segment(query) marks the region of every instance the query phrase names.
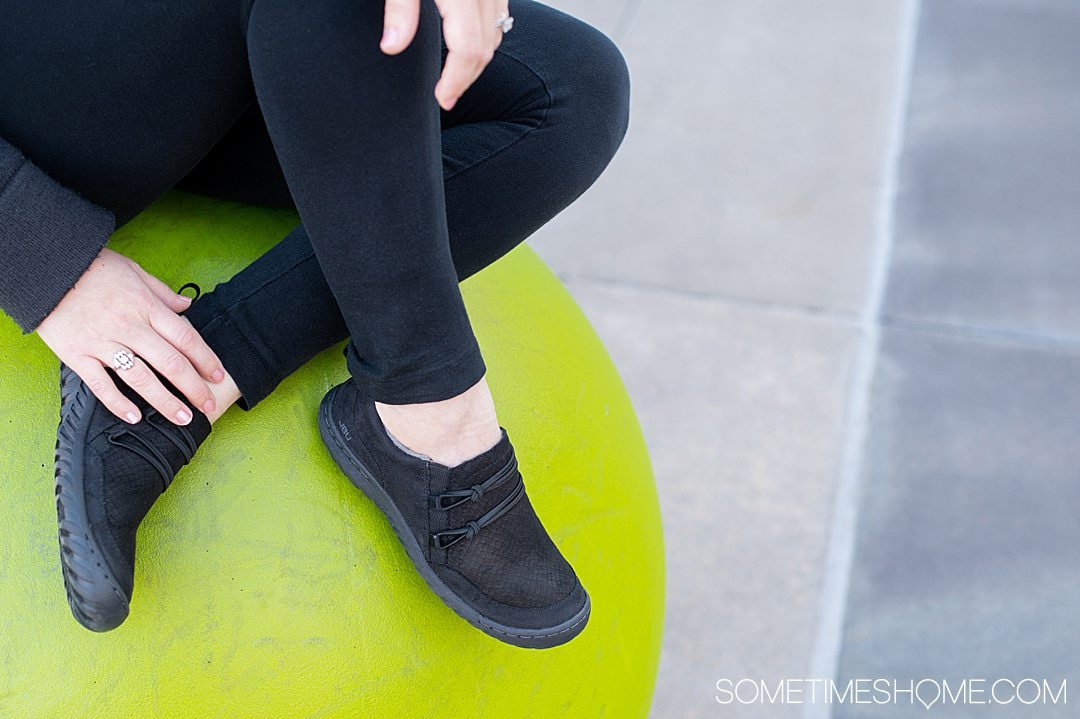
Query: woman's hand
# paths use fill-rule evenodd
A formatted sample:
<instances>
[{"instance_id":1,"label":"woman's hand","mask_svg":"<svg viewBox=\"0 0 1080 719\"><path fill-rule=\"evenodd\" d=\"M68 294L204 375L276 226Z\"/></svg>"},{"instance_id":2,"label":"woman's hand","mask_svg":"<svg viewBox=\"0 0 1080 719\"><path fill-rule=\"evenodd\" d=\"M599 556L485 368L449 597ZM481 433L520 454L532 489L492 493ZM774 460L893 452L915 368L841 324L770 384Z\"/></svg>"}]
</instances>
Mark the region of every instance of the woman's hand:
<instances>
[{"instance_id":1,"label":"woman's hand","mask_svg":"<svg viewBox=\"0 0 1080 719\"><path fill-rule=\"evenodd\" d=\"M128 349L136 356L134 368L116 371L118 375L163 416L182 426L192 420L191 414L181 401L167 390L146 364L150 364L205 414L214 410L214 399L206 380L217 382L224 378L224 370L219 360L186 318L177 314L190 306L190 299L174 292L160 280L150 275L131 259L105 248L76 284L37 328L37 334L87 385L97 398L116 416L134 425L141 419L138 407L119 391L103 367L112 366L112 356L117 350Z\"/></svg>"},{"instance_id":2,"label":"woman's hand","mask_svg":"<svg viewBox=\"0 0 1080 719\"><path fill-rule=\"evenodd\" d=\"M443 32L448 52L441 76L435 88L435 96L441 108L448 111L480 75L492 58L495 50L502 41L503 31L495 24L497 19L508 13L508 0L434 0L443 21ZM393 55L404 51L412 41L418 26L421 0L386 0L385 9L384 32L380 47L386 54Z\"/></svg>"}]
</instances>

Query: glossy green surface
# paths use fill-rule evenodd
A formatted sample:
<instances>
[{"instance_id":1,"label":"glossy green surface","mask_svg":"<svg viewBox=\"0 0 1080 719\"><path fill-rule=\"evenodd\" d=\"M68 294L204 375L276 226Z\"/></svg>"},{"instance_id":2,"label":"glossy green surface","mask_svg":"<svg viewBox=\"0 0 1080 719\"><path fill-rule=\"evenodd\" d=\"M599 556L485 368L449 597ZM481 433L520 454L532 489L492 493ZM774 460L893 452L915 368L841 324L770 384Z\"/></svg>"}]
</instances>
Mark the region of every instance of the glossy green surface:
<instances>
[{"instance_id":1,"label":"glossy green surface","mask_svg":"<svg viewBox=\"0 0 1080 719\"><path fill-rule=\"evenodd\" d=\"M643 717L647 714L659 655L663 610L663 550L656 492L644 444L624 388L604 349L567 292L531 250L521 247L462 287L487 361L501 421L511 434L536 511L591 593L594 613L583 635L564 647L539 652L507 646L475 630L443 605L417 575L383 517L340 473L321 444L316 427L316 409L324 392L346 376L340 347L329 349L291 377L251 413L232 409L140 527L136 591L129 620L116 631L98 636L80 627L69 614L60 575L53 500L52 456L58 410L57 361L36 336L23 337L10 319L0 318L0 662L0 718L396 717ZM111 244L175 287L192 280L208 289L260 254L293 227L294 215L174 193L116 234Z\"/></svg>"}]
</instances>

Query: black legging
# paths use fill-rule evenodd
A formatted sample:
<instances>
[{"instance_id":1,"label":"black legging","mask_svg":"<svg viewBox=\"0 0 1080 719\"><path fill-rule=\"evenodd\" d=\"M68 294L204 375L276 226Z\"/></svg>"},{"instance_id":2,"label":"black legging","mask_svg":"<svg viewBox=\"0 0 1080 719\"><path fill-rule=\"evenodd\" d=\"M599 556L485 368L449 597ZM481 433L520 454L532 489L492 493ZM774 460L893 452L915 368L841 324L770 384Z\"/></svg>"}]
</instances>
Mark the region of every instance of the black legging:
<instances>
[{"instance_id":1,"label":"black legging","mask_svg":"<svg viewBox=\"0 0 1080 719\"><path fill-rule=\"evenodd\" d=\"M629 84L625 62L609 38L577 19L531 0L509 0L515 25L480 78L448 113L439 109L432 94L445 52L435 5L423 0L418 35L404 54L386 57L378 47L384 17L382 0L211 0L183 3L59 0L41 4L0 0L0 134L63 184L114 212L122 225L173 185L229 198L297 208L303 223L261 258L199 300L187 313L238 384L248 408L264 397L285 377L320 351L349 336L348 365L353 377L376 400L388 403L426 402L454 397L479 380L485 369L456 282L492 263L561 211L594 182L613 156L627 129Z\"/></svg>"}]
</instances>

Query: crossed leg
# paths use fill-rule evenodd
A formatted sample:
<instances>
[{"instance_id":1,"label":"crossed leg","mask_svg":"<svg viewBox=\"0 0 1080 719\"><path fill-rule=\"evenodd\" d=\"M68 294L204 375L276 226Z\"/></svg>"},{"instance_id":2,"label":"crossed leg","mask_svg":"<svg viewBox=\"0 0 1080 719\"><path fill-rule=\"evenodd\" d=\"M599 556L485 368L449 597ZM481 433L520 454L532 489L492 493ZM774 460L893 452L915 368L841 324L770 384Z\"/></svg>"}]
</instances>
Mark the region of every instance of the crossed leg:
<instances>
[{"instance_id":1,"label":"crossed leg","mask_svg":"<svg viewBox=\"0 0 1080 719\"><path fill-rule=\"evenodd\" d=\"M440 113L430 94L441 62L436 20L428 0L415 47L390 59L377 51L378 3L326 0L305 3L253 0L242 13L218 3L179 5L108 3L93 9L90 23L55 23L58 14L87 12L78 2L62 0L47 11L13 18L32 45L10 57L32 59L0 79L0 94L14 101L0 131L64 184L112 211L122 224L187 176L184 186L218 194L253 193L247 200L295 204L303 223L276 247L195 304L189 312L251 406L309 357L349 335L349 371L376 401L415 403L452 396L484 372L456 283L491 263L567 206L592 183L611 159L627 128L627 69L613 43L583 23L531 0L510 0L517 24L483 75L449 113ZM397 499L438 514L424 526L445 526L436 536L417 535L409 556L456 611L502 640L549 647L580 632L589 613L588 597L531 510L505 433L485 459L453 469L422 466L444 483L437 507L413 479L422 469L380 437L369 411L365 439L355 453L378 447L390 472L365 490L414 493ZM188 429L149 418L117 434L114 419L68 375L64 402L58 456L76 457L72 444L85 441L95 462L66 463L59 474L62 559L73 609L86 627L113 628L126 616L133 586L135 527L210 430L205 420ZM336 415L360 422L354 385L334 394ZM231 183L220 158L247 152L251 160ZM85 562L89 544L104 563Z\"/></svg>"},{"instance_id":2,"label":"crossed leg","mask_svg":"<svg viewBox=\"0 0 1080 719\"><path fill-rule=\"evenodd\" d=\"M440 112L440 188L433 193L445 196L446 238L454 280L462 280L497 260L577 198L599 175L614 154L626 130L628 89L625 65L611 41L587 25L549 7L528 1L510 3L522 34L509 33L484 73L450 112ZM187 314L221 358L239 387L245 409L266 396L281 380L320 351L350 336L351 328L323 268L341 269L349 284L377 283L388 270L386 256L375 262L369 256L341 263L334 253L323 263L309 236L311 223L305 221L269 252L197 302ZM408 290L364 295L373 309L362 306L350 289L344 291L371 344L380 348L378 360L366 362L354 339L348 354L354 376L399 365L423 367L421 375L401 384L396 395L373 393L390 401L428 401L450 397L476 381L475 369L456 377L445 371L443 356L457 354L454 342L470 347L455 322L445 322L445 314L458 303L457 297L416 282L416 271L398 262L389 269L403 273ZM179 186L196 192L275 206L294 206L290 188L305 181L287 182L259 106L254 103L215 149ZM430 340L402 339L391 362L383 345L401 323L416 323L415 313L402 318L402 306L436 307ZM355 233L345 245L368 253L373 223L361 216L333 224ZM362 152L355 171L361 184L397 171L396 167L381 167ZM301 169L319 175L311 184L322 186L325 165L305 157ZM381 216L395 209L372 205L365 212ZM357 212L354 201L338 198L344 212ZM413 197L429 190L401 188L397 192ZM551 52L558 37L566 51ZM386 238L374 238L375 246L386 248ZM415 261L431 270L428 258ZM434 351L435 365L423 360Z\"/></svg>"}]
</instances>

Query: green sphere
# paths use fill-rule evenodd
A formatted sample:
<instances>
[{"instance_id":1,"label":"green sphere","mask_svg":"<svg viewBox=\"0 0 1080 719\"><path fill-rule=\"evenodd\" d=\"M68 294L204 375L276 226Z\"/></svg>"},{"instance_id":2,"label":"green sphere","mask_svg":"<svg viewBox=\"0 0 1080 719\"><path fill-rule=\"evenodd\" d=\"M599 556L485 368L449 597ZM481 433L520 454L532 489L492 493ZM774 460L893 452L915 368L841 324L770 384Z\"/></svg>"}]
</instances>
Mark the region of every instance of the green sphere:
<instances>
[{"instance_id":1,"label":"green sphere","mask_svg":"<svg viewBox=\"0 0 1080 719\"><path fill-rule=\"evenodd\" d=\"M11 319L0 317L0 483L0 578L0 717L11 719L279 718L608 717L623 719L647 716L657 667L663 619L663 546L656 490L639 426L617 372L595 334L561 283L527 247L521 247L462 285L467 305L484 354L501 422L510 432L536 512L591 594L593 612L585 632L565 646L541 651L510 647L476 630L443 605L418 576L383 515L338 470L319 439L315 414L324 392L347 377L340 346L329 349L304 366L250 413L232 408L139 527L135 590L129 619L105 635L86 631L70 616L60 572L53 491L53 449L58 418L58 361L36 336L23 336ZM263 253L297 223L295 214L172 192L115 235L109 244L176 288L191 280L208 289Z\"/></svg>"}]
</instances>

